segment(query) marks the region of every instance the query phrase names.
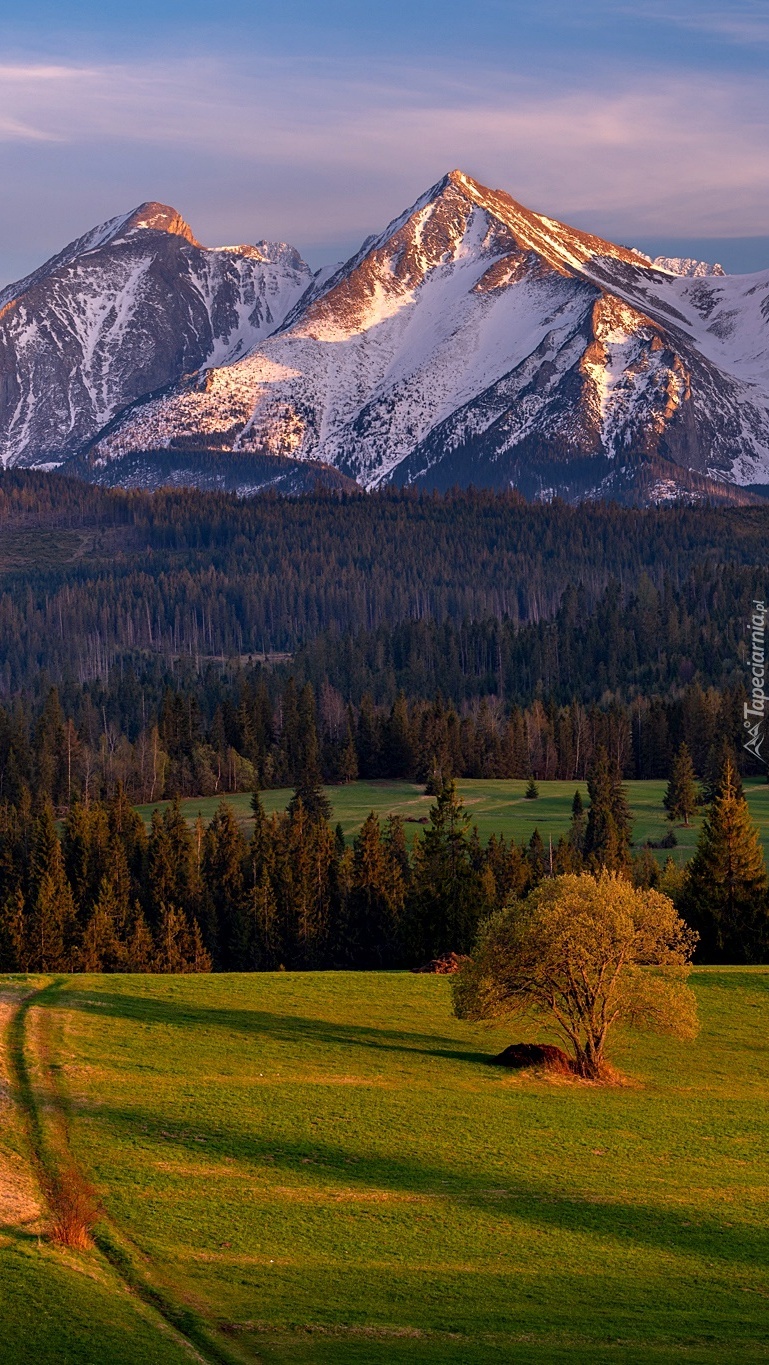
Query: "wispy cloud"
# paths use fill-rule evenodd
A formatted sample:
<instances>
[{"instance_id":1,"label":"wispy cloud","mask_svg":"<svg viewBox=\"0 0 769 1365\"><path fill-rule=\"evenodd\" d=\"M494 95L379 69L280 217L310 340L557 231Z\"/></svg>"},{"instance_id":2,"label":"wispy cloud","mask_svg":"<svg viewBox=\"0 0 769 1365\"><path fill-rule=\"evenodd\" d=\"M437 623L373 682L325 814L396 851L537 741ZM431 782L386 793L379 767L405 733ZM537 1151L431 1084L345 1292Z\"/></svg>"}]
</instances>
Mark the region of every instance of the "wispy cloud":
<instances>
[{"instance_id":1,"label":"wispy cloud","mask_svg":"<svg viewBox=\"0 0 769 1365\"><path fill-rule=\"evenodd\" d=\"M382 64L357 80L345 66L332 73L309 60L288 62L265 55L257 64L195 60L80 67L6 64L0 67L0 139L26 142L65 141L72 149L131 145L184 166L196 199L205 197L200 181L206 164L231 165L235 207L243 178L258 180L273 197L283 197L284 233L306 238L311 221L315 240L378 225L385 203L395 213L442 172L455 164L548 212L585 219L613 233L745 234L764 231L769 211L769 111L765 83L757 77L705 79L684 71L651 77L625 73L592 88L561 88L491 70L469 83L458 74Z\"/></svg>"},{"instance_id":2,"label":"wispy cloud","mask_svg":"<svg viewBox=\"0 0 769 1365\"><path fill-rule=\"evenodd\" d=\"M618 7L619 12L650 24L677 28L715 37L739 46L769 43L769 16L765 0L727 0L726 4L720 3L714 6L699 0L690 3L686 0L676 3L648 3L642 7L624 4Z\"/></svg>"},{"instance_id":3,"label":"wispy cloud","mask_svg":"<svg viewBox=\"0 0 769 1365\"><path fill-rule=\"evenodd\" d=\"M0 142L55 142L62 141L61 137L50 131L36 128L11 117L0 115Z\"/></svg>"}]
</instances>

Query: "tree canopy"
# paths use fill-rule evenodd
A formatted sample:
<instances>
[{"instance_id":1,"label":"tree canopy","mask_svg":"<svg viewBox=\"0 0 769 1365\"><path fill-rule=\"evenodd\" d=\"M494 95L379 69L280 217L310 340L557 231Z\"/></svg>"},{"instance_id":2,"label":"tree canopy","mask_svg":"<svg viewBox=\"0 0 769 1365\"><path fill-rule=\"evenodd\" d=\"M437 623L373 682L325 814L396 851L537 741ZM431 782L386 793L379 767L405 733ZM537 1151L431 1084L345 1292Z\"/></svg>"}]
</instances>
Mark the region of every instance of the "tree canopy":
<instances>
[{"instance_id":1,"label":"tree canopy","mask_svg":"<svg viewBox=\"0 0 769 1365\"><path fill-rule=\"evenodd\" d=\"M546 880L525 898L494 914L482 929L473 955L453 980L454 1008L459 1018L481 1021L529 1014L549 1022L572 1047L575 1072L586 1078L600 1078L605 1070L604 1048L611 1028L619 1022L688 1038L698 1031L694 996L685 981L697 935L679 918L671 899L653 890L638 890L619 874L604 871L598 876L569 874Z\"/></svg>"}]
</instances>

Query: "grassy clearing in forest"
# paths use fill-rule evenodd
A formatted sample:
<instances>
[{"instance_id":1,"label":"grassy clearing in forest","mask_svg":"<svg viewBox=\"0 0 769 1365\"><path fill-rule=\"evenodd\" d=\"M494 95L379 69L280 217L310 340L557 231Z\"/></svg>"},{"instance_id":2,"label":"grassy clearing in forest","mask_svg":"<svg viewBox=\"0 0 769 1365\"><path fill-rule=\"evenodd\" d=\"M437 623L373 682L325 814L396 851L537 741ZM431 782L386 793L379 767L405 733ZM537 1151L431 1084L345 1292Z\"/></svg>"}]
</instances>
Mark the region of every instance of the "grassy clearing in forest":
<instances>
[{"instance_id":1,"label":"grassy clearing in forest","mask_svg":"<svg viewBox=\"0 0 769 1365\"><path fill-rule=\"evenodd\" d=\"M63 978L37 998L27 1047L43 1037L68 1119L72 1153L101 1198L103 1227L121 1239L138 1271L220 1344L222 1359L257 1362L484 1364L494 1362L723 1362L768 1360L769 1239L765 1216L769 1169L769 969L701 968L692 973L704 1027L697 1042L617 1036L610 1058L633 1082L610 1089L497 1070L485 1059L514 1037L544 1037L543 1030L485 1028L452 1018L447 980L399 973ZM172 1361L176 1347L157 1338L155 1356L137 1337L128 1354L35 1354L41 1360ZM46 1248L26 1252L52 1284L66 1272L63 1255ZM102 1331L96 1299L104 1286L83 1276L83 1304L94 1300L94 1333ZM54 1343L60 1322L51 1313L37 1330ZM116 1293L117 1311L127 1312L130 1301Z\"/></svg>"},{"instance_id":2,"label":"grassy clearing in forest","mask_svg":"<svg viewBox=\"0 0 769 1365\"><path fill-rule=\"evenodd\" d=\"M484 842L494 833L526 841L537 827L546 845L551 835L554 843L568 830L574 792L578 787L587 806L587 789L584 783L552 781L539 783L539 799L525 800L525 780L466 779L457 784L470 816ZM334 807L333 822L340 821L350 842L372 809L383 819L393 812L412 822L427 816L434 799L424 796L423 786L403 781L361 781L325 789ZM629 781L625 783L634 819L633 839L637 845L662 839L671 829L663 803L666 781ZM769 859L769 784L759 779L747 779L744 785L753 819L758 823L765 851ZM685 862L694 851L701 820L699 816L689 828L674 826L678 847L671 852L678 864ZM207 823L219 803L220 796L184 799L182 809L191 823L200 815ZM283 789L263 792L262 799L267 812L284 809L293 793ZM225 796L243 823L250 821L250 793ZM154 806L142 806L138 808L148 822ZM419 830L419 823L407 823L406 832ZM669 851L659 851L657 856L664 861Z\"/></svg>"}]
</instances>

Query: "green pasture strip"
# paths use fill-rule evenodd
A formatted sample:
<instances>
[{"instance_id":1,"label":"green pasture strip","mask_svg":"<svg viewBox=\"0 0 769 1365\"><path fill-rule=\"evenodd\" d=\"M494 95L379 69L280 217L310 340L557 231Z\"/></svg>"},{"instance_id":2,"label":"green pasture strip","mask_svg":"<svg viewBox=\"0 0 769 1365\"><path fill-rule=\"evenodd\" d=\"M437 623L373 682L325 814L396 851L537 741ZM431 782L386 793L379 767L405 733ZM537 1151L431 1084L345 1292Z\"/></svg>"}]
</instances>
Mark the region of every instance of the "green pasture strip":
<instances>
[{"instance_id":1,"label":"green pasture strip","mask_svg":"<svg viewBox=\"0 0 769 1365\"><path fill-rule=\"evenodd\" d=\"M495 834L526 841L537 827L546 845L551 836L554 843L568 829L574 792L578 789L587 805L587 789L584 783L552 781L539 783L539 799L525 800L525 781L470 779L459 781L458 788L483 841ZM395 813L407 819L406 832L418 832L420 819L427 816L434 799L425 796L423 786L401 781L361 781L325 789L334 809L332 821L341 823L349 842L372 809L382 818ZM648 840L659 841L672 829L663 804L666 781L627 781L626 785L634 820L633 838L637 846ZM744 785L753 819L758 823L765 851L769 857L769 784L759 779L747 779ZM687 860L694 850L702 816L688 828L678 825L673 828L679 844L671 853L679 864ZM222 797L187 798L181 803L185 815L192 824L199 815L208 823ZM292 794L288 789L266 791L261 796L266 812L285 809ZM224 796L244 825L250 822L250 793ZM153 810L168 803L137 807L147 823ZM665 860L669 851L659 850L657 856Z\"/></svg>"},{"instance_id":2,"label":"green pasture strip","mask_svg":"<svg viewBox=\"0 0 769 1365\"><path fill-rule=\"evenodd\" d=\"M70 1101L70 1137L77 1160L96 1185L111 1220L127 1235L167 1293L221 1333L247 1360L329 1362L643 1361L768 1361L769 1236L765 1215L769 1165L769 969L703 969L693 973L704 1029L696 1042L618 1036L611 1059L633 1082L611 1089L508 1073L488 1065L488 1057L516 1037L544 1037L543 1030L484 1028L452 1018L447 980L397 972L69 978L50 1009L50 1035Z\"/></svg>"}]
</instances>

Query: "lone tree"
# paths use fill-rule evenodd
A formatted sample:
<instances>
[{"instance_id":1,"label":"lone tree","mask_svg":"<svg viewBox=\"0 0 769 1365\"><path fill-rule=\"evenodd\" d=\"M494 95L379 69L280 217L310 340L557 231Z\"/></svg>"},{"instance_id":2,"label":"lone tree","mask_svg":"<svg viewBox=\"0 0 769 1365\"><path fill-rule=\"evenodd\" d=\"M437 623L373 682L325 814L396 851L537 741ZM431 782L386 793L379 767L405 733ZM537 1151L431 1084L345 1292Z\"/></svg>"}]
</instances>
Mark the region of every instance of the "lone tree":
<instances>
[{"instance_id":1,"label":"lone tree","mask_svg":"<svg viewBox=\"0 0 769 1365\"><path fill-rule=\"evenodd\" d=\"M696 811L698 794L695 773L689 750L685 742L680 746L673 762L669 783L663 801L664 805L668 812L668 819L673 822L682 822L689 827L691 817Z\"/></svg>"},{"instance_id":2,"label":"lone tree","mask_svg":"<svg viewBox=\"0 0 769 1365\"><path fill-rule=\"evenodd\" d=\"M708 962L759 962L764 960L769 946L769 920L768 881L762 848L731 760L727 757L718 791L701 830L697 849L688 867L680 902L681 911L700 935L699 957Z\"/></svg>"},{"instance_id":3,"label":"lone tree","mask_svg":"<svg viewBox=\"0 0 769 1365\"><path fill-rule=\"evenodd\" d=\"M539 788L533 776L528 779L528 780L524 795L526 799L530 800L539 798Z\"/></svg>"},{"instance_id":4,"label":"lone tree","mask_svg":"<svg viewBox=\"0 0 769 1365\"><path fill-rule=\"evenodd\" d=\"M527 1015L548 1019L573 1047L573 1071L587 1079L600 1079L605 1073L604 1049L609 1030L618 1022L691 1039L697 1032L696 1004L685 980L697 936L679 917L671 900L657 891L635 889L622 875L604 871L600 876L567 874L545 882L527 897L491 917L482 930L473 956L453 980L454 1009L460 1019L478 1020Z\"/></svg>"}]
</instances>

